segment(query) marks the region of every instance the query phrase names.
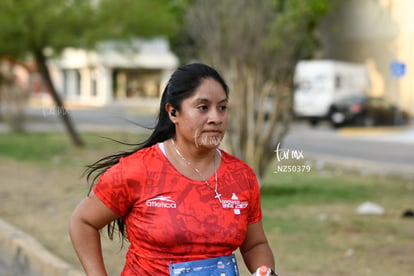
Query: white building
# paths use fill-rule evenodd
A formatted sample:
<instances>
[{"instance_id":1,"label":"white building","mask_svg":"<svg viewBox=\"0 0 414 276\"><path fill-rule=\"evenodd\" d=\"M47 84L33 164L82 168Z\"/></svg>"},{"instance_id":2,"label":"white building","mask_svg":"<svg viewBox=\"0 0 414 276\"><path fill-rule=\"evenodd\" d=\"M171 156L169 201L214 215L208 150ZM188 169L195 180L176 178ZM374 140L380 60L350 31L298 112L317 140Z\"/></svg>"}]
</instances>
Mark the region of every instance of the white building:
<instances>
[{"instance_id":1,"label":"white building","mask_svg":"<svg viewBox=\"0 0 414 276\"><path fill-rule=\"evenodd\" d=\"M130 43L111 42L101 44L95 51L71 48L65 49L60 57L51 62L51 72L57 89L60 93L65 102L80 104L102 106L117 101L123 101L135 98L159 97L169 77L178 65L178 58L170 51L168 42L164 39L159 38L150 40L135 40Z\"/></svg>"},{"instance_id":2,"label":"white building","mask_svg":"<svg viewBox=\"0 0 414 276\"><path fill-rule=\"evenodd\" d=\"M321 33L324 40L321 58L333 59L364 63L369 68L372 87L370 94L374 96L382 96L414 115L414 0L348 0L339 2L340 4L334 14L327 21ZM405 65L405 72L398 76L391 69L394 63Z\"/></svg>"}]
</instances>

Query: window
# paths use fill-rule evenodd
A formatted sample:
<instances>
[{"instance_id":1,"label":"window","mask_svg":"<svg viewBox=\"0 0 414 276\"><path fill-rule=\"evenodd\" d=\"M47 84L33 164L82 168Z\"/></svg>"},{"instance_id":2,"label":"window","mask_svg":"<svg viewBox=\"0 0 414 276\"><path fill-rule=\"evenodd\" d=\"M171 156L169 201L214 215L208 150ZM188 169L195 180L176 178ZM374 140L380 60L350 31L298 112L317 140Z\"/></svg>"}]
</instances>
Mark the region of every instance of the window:
<instances>
[{"instance_id":1,"label":"window","mask_svg":"<svg viewBox=\"0 0 414 276\"><path fill-rule=\"evenodd\" d=\"M91 95L93 96L97 96L97 81L96 74L97 73L93 72L91 74Z\"/></svg>"},{"instance_id":2,"label":"window","mask_svg":"<svg viewBox=\"0 0 414 276\"><path fill-rule=\"evenodd\" d=\"M79 70L74 70L75 72L75 83L76 91L76 95L80 96L81 92L81 75Z\"/></svg>"}]
</instances>

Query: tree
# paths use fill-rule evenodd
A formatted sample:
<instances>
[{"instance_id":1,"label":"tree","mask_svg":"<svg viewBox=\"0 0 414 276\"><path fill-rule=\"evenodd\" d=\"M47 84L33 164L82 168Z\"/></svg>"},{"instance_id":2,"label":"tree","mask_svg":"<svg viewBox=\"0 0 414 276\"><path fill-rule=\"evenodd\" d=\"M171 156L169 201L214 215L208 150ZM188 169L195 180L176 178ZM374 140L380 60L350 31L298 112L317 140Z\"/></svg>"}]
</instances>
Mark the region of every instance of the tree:
<instances>
[{"instance_id":1,"label":"tree","mask_svg":"<svg viewBox=\"0 0 414 276\"><path fill-rule=\"evenodd\" d=\"M138 36L171 35L175 28L174 14L170 11L167 0L120 0L116 1L110 0L89 1L85 0L1 0L0 5L0 55L16 58L25 58L29 55L33 57L46 86L49 90L58 110L65 110L63 102L52 81L47 62L49 57L46 53L52 51L57 55L64 47L93 47L96 43L106 39L127 39ZM69 112L59 112L61 118L74 144L80 146L84 143L72 123Z\"/></svg>"},{"instance_id":2,"label":"tree","mask_svg":"<svg viewBox=\"0 0 414 276\"><path fill-rule=\"evenodd\" d=\"M47 65L47 58L45 54L45 48L50 47L59 50L79 35L82 29L81 20L85 14L87 6L81 1L47 1L43 0L25 1L4 0L0 4L0 39L5 42L0 45L0 52L2 56L21 58L30 53L35 60L39 71L43 78L45 84L48 88L54 101L59 110L64 110L64 105L53 84ZM59 112L63 122L75 145L79 146L83 144L82 140L76 131L70 118L69 113L65 112Z\"/></svg>"},{"instance_id":3,"label":"tree","mask_svg":"<svg viewBox=\"0 0 414 276\"><path fill-rule=\"evenodd\" d=\"M8 59L0 59L0 102L1 106L0 111L0 120L4 120L8 125L11 131L18 133L24 131L24 110L28 97L28 92L29 74L28 74L25 66L16 61Z\"/></svg>"},{"instance_id":4,"label":"tree","mask_svg":"<svg viewBox=\"0 0 414 276\"><path fill-rule=\"evenodd\" d=\"M227 143L232 153L244 160L254 169L260 178L264 175L270 161L275 155L274 151L287 132L291 117L291 91L294 66L298 60L312 57L318 45L317 32L318 21L329 11L329 0L259 0L255 1L245 0L195 0L188 8L185 19L187 32L192 43L193 54L203 61L212 64L221 71L229 83L231 90L231 112Z\"/></svg>"}]
</instances>

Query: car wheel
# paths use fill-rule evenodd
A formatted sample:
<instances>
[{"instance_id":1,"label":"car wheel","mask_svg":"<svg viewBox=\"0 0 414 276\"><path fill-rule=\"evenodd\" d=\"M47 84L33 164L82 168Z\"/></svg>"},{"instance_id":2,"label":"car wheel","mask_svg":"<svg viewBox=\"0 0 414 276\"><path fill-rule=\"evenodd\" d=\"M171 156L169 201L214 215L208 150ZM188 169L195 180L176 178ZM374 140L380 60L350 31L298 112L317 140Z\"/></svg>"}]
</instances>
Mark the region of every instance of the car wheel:
<instances>
[{"instance_id":1,"label":"car wheel","mask_svg":"<svg viewBox=\"0 0 414 276\"><path fill-rule=\"evenodd\" d=\"M403 114L399 113L397 117L395 118L393 123L396 125L404 125L408 124L408 120L407 116L406 116Z\"/></svg>"},{"instance_id":2,"label":"car wheel","mask_svg":"<svg viewBox=\"0 0 414 276\"><path fill-rule=\"evenodd\" d=\"M369 116L364 116L362 119L362 125L366 127L371 127L375 125L375 118L371 116L367 115Z\"/></svg>"},{"instance_id":3,"label":"car wheel","mask_svg":"<svg viewBox=\"0 0 414 276\"><path fill-rule=\"evenodd\" d=\"M316 127L319 123L319 120L317 119L311 119L310 118L309 123L312 127Z\"/></svg>"},{"instance_id":4,"label":"car wheel","mask_svg":"<svg viewBox=\"0 0 414 276\"><path fill-rule=\"evenodd\" d=\"M332 111L329 116L329 119L332 127L334 128L338 128L343 127L346 122L346 116L343 112L337 111Z\"/></svg>"},{"instance_id":5,"label":"car wheel","mask_svg":"<svg viewBox=\"0 0 414 276\"><path fill-rule=\"evenodd\" d=\"M343 124L346 118L345 114L343 112L335 111L336 112L332 112L330 116L330 121L331 119L332 124L338 125Z\"/></svg>"}]
</instances>

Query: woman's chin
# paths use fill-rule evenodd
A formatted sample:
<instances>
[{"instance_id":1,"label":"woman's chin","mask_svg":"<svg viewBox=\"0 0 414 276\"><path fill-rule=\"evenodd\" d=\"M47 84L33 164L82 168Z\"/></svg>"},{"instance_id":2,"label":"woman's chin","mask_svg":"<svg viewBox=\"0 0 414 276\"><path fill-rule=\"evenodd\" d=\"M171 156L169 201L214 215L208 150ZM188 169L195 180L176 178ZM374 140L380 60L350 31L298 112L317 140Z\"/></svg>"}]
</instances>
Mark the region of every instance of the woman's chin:
<instances>
[{"instance_id":1,"label":"woman's chin","mask_svg":"<svg viewBox=\"0 0 414 276\"><path fill-rule=\"evenodd\" d=\"M196 140L196 146L199 147L212 148L212 149L216 148L221 145L222 137L220 136L215 136L205 135Z\"/></svg>"}]
</instances>

